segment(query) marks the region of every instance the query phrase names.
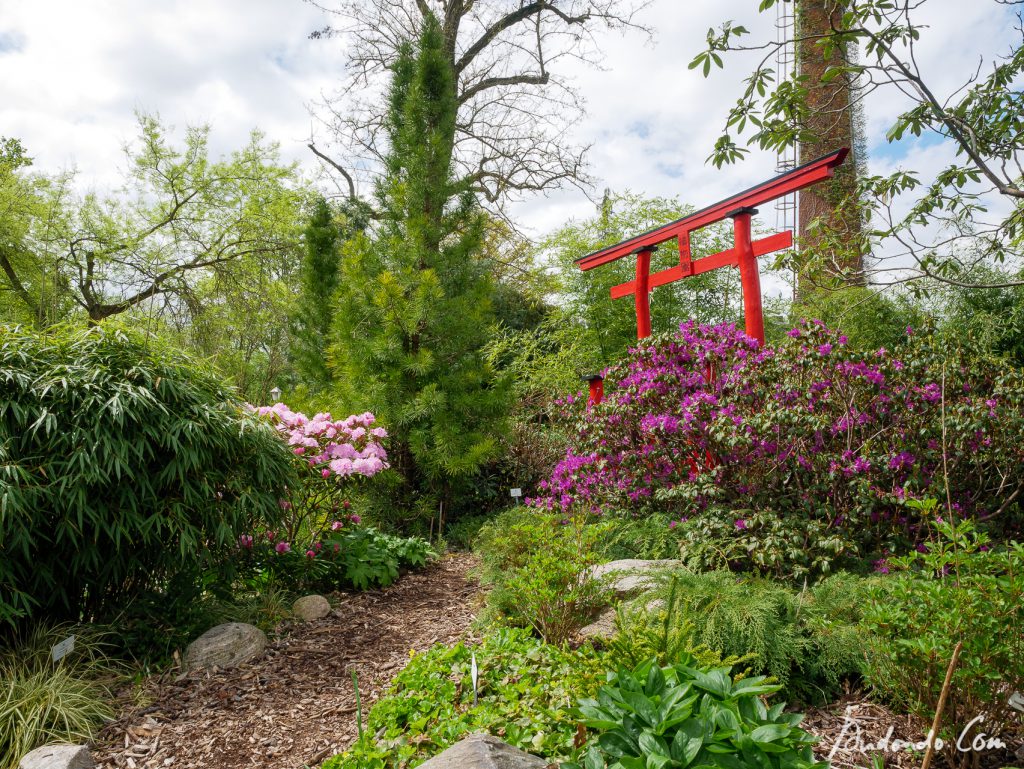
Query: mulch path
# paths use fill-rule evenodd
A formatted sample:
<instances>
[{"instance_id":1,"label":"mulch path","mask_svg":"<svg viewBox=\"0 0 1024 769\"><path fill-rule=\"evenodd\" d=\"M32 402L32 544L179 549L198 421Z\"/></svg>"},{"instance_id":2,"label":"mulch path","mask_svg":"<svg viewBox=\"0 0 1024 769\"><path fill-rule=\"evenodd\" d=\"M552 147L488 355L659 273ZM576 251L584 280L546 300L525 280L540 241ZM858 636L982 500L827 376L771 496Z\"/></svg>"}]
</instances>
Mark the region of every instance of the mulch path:
<instances>
[{"instance_id":1,"label":"mulch path","mask_svg":"<svg viewBox=\"0 0 1024 769\"><path fill-rule=\"evenodd\" d=\"M349 746L357 735L356 710L352 672L357 671L364 719L370 707L409 659L411 649L421 652L438 643L453 644L466 634L478 609L477 585L469 573L475 562L470 555L450 555L422 572L405 575L396 584L384 590L339 594L336 606L328 617L311 623L289 624L261 658L233 669L158 677L147 681L142 699L148 706L127 708L118 720L105 728L93 748L98 767L138 769L210 767L241 769L256 767L295 768L315 766Z\"/></svg>"}]
</instances>

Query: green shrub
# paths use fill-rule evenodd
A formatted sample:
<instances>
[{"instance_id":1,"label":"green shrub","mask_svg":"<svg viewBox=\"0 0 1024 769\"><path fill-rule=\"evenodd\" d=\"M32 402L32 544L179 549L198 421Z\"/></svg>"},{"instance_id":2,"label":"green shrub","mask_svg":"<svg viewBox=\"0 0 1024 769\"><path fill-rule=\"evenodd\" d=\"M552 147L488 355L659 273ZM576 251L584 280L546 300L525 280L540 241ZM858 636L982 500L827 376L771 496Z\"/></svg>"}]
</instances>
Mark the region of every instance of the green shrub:
<instances>
[{"instance_id":1,"label":"green shrub","mask_svg":"<svg viewBox=\"0 0 1024 769\"><path fill-rule=\"evenodd\" d=\"M246 412L216 377L136 334L103 328L50 330L41 334L7 326L0 330L0 623L13 624L33 616L70 620L108 618L144 591L161 591L174 575L198 572L210 554L234 543L238 531L255 520L272 521L280 512L277 499L291 477L291 454L271 429Z\"/></svg>"},{"instance_id":2,"label":"green shrub","mask_svg":"<svg viewBox=\"0 0 1024 769\"><path fill-rule=\"evenodd\" d=\"M580 703L580 711L588 726L600 732L596 745L590 744L581 763L562 763L563 769L660 769L664 767L688 767L732 769L755 767L762 769L824 769L828 764L815 761L811 748L817 739L798 726L803 715L783 712L785 702L768 707L761 697L780 689L760 677L732 680L729 666L703 670L697 668L692 657L672 666L660 667L653 659L631 671L623 670L611 675L596 697Z\"/></svg>"},{"instance_id":3,"label":"green shrub","mask_svg":"<svg viewBox=\"0 0 1024 769\"><path fill-rule=\"evenodd\" d=\"M491 613L513 624L531 627L547 642L558 643L564 641L590 618L601 603L602 590L599 583L588 576L587 569L600 561L595 548L608 527L603 524L590 524L577 520L562 520L534 511L504 514L484 529L479 540L485 564L485 579L493 585L487 599Z\"/></svg>"},{"instance_id":4,"label":"green shrub","mask_svg":"<svg viewBox=\"0 0 1024 769\"><path fill-rule=\"evenodd\" d=\"M605 668L603 657L586 646L575 652L542 643L523 630L504 628L485 638L479 646L436 646L424 654L415 655L395 680L390 693L372 706L362 737L345 753L327 761L322 769L392 769L415 766L473 732L490 732L515 746L551 760L571 757L577 728L572 706L582 698L593 695L602 681ZM479 671L477 701L474 705L471 665L474 653Z\"/></svg>"},{"instance_id":5,"label":"green shrub","mask_svg":"<svg viewBox=\"0 0 1024 769\"><path fill-rule=\"evenodd\" d=\"M1012 543L1002 550L989 549L985 535L975 533L972 522L966 521L953 525L940 519L941 540L930 542L924 552L891 561L886 567L901 570L884 592L876 589L863 624L874 635L865 676L878 695L930 722L936 709L946 670L957 642L964 643L945 707L943 738L956 738L973 718L984 715L984 721L975 729L1006 738L1006 730L1021 731L1021 719L1008 704L1010 693L1024 689L1024 545Z\"/></svg>"},{"instance_id":6,"label":"green shrub","mask_svg":"<svg viewBox=\"0 0 1024 769\"><path fill-rule=\"evenodd\" d=\"M866 580L844 574L833 575L812 588L798 592L771 580L741 576L728 572L692 573L679 571L657 593L666 600L674 588L678 605L677 624L690 629L692 645L716 651L726 657L742 658L754 673L773 676L792 698L816 700L836 691L844 679L860 676L865 650L865 642L858 625L861 602L866 602Z\"/></svg>"},{"instance_id":7,"label":"green shrub","mask_svg":"<svg viewBox=\"0 0 1024 769\"><path fill-rule=\"evenodd\" d=\"M306 547L295 546L277 535L274 530L239 537L237 563L242 582L247 590L283 589L298 592L313 590L324 591L351 588L359 590L388 586L397 580L403 569L420 568L437 555L427 541L415 537L405 538L383 533L374 528L349 523Z\"/></svg>"},{"instance_id":8,"label":"green shrub","mask_svg":"<svg viewBox=\"0 0 1024 769\"><path fill-rule=\"evenodd\" d=\"M648 516L637 518L624 517L611 519L608 534L600 541L599 548L603 560L636 559L651 559L656 560L674 558L678 558L680 554L680 543L669 516L656 512Z\"/></svg>"},{"instance_id":9,"label":"green shrub","mask_svg":"<svg viewBox=\"0 0 1024 769\"><path fill-rule=\"evenodd\" d=\"M699 570L727 569L783 577L827 574L846 568L857 569L889 553L908 553L925 539L926 522L910 502L948 493L952 505L985 524L1020 530L1021 508L1015 489L1024 485L1024 373L987 354L971 339L952 340L924 330L905 329L905 340L896 350L859 351L849 348L847 337L816 322L801 323L778 345L764 348L731 325L708 327L686 322L676 332L643 340L606 375L604 402L588 408L585 398L568 395L564 405L570 447L529 504L561 516L676 517L681 554Z\"/></svg>"},{"instance_id":10,"label":"green shrub","mask_svg":"<svg viewBox=\"0 0 1024 769\"><path fill-rule=\"evenodd\" d=\"M113 716L110 686L116 678L117 669L105 656L106 647L102 634L88 628L64 626L38 627L11 648L0 652L0 769L14 769L24 754L39 746L53 742L88 742L104 721ZM71 634L76 636L74 650L58 663L53 663L50 656L51 647Z\"/></svg>"}]
</instances>

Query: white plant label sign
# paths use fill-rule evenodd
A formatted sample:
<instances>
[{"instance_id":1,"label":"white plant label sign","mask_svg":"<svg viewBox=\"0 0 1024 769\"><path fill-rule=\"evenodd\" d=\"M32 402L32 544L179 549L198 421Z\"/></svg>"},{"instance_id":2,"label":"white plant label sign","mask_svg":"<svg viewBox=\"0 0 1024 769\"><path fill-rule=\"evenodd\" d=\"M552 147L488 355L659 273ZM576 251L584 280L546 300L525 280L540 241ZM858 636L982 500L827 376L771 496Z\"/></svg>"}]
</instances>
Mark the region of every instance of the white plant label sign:
<instances>
[{"instance_id":1,"label":"white plant label sign","mask_svg":"<svg viewBox=\"0 0 1024 769\"><path fill-rule=\"evenodd\" d=\"M522 488L514 488L509 492L513 498L518 498L522 496Z\"/></svg>"},{"instance_id":2,"label":"white plant label sign","mask_svg":"<svg viewBox=\"0 0 1024 769\"><path fill-rule=\"evenodd\" d=\"M71 635L58 643L51 648L51 654L53 662L58 662L74 650L75 636Z\"/></svg>"}]
</instances>

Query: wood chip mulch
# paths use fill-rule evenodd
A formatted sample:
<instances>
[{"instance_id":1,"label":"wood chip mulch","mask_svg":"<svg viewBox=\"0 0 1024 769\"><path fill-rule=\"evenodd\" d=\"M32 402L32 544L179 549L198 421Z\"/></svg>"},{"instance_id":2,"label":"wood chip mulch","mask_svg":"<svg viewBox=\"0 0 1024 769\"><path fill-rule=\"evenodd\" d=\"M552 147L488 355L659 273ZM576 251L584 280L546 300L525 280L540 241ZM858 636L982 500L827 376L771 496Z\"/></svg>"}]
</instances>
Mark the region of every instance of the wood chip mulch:
<instances>
[{"instance_id":1,"label":"wood chip mulch","mask_svg":"<svg viewBox=\"0 0 1024 769\"><path fill-rule=\"evenodd\" d=\"M834 769L872 769L872 757L884 759L884 769L920 769L924 750L906 747L907 742L922 746L932 724L909 715L900 715L858 693L850 693L824 707L808 709L801 726L820 739L814 755L821 760L830 760ZM959 754L952 745L935 754L932 766L938 769L996 769L1003 767L1024 766L1024 745L1019 738L1003 735L1007 740L1006 748ZM904 746L895 745L900 740Z\"/></svg>"},{"instance_id":2,"label":"wood chip mulch","mask_svg":"<svg viewBox=\"0 0 1024 769\"><path fill-rule=\"evenodd\" d=\"M847 769L871 767L871 751L866 748L878 745L892 730L889 743L897 739L918 742L924 739L929 727L910 716L898 716L891 711L859 694L850 694L824 707L807 709L802 727L820 739L814 755L821 760L830 759L833 767ZM920 756L904 751L884 752L886 769L917 769L920 765Z\"/></svg>"},{"instance_id":3,"label":"wood chip mulch","mask_svg":"<svg viewBox=\"0 0 1024 769\"><path fill-rule=\"evenodd\" d=\"M256 767L295 768L315 766L347 747L357 737L356 710L352 672L357 671L364 720L369 708L408 661L411 649L421 652L438 643L452 645L467 633L479 607L478 586L469 574L475 563L470 555L449 555L424 571L403 576L396 584L384 590L341 594L332 613L320 621L288 625L261 658L233 669L153 678L146 683L142 707L127 708L117 721L105 727L92 751L100 768L154 769L158 767L240 769Z\"/></svg>"}]
</instances>

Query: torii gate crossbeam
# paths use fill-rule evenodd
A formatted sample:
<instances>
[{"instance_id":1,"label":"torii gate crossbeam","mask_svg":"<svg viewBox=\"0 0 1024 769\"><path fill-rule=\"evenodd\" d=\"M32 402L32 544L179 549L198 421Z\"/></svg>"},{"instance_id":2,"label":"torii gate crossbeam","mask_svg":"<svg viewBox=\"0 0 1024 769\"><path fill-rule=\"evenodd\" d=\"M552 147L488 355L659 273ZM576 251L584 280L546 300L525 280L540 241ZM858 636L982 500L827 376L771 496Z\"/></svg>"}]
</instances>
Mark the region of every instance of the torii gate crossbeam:
<instances>
[{"instance_id":1,"label":"torii gate crossbeam","mask_svg":"<svg viewBox=\"0 0 1024 769\"><path fill-rule=\"evenodd\" d=\"M769 202L833 176L835 170L847 157L849 148L842 148L685 217L576 260L581 270L586 271L629 255L637 256L635 280L611 288L611 299L634 295L638 338L643 339L651 334L649 296L653 288L726 266L736 266L740 270L744 304L746 334L764 343L764 331L759 272L756 257L793 246L793 232L787 231L752 241L750 224L757 205ZM734 245L732 249L694 260L691 253L690 233L731 217L734 223ZM679 265L650 275L651 252L660 244L678 237Z\"/></svg>"}]
</instances>

